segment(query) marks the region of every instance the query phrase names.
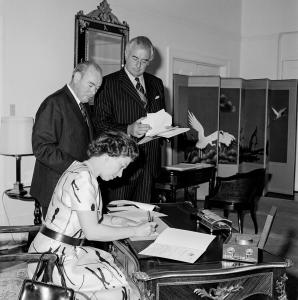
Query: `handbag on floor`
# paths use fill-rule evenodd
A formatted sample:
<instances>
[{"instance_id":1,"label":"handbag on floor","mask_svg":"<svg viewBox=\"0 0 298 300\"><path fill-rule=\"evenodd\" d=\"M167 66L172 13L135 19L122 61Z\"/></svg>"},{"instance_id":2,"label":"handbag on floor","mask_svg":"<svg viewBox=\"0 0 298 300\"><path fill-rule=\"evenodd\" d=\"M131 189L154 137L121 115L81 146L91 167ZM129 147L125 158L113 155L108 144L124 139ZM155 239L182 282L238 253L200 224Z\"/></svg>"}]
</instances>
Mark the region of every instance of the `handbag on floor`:
<instances>
[{"instance_id":1,"label":"handbag on floor","mask_svg":"<svg viewBox=\"0 0 298 300\"><path fill-rule=\"evenodd\" d=\"M61 269L61 267L57 258L54 264L51 264L43 258L44 254L43 253L39 259L35 272L32 279L25 279L19 294L19 300L74 300L74 290L66 287L65 278ZM61 277L61 286L52 284L52 272L55 266L56 266ZM37 279L42 275L43 275L41 282Z\"/></svg>"}]
</instances>

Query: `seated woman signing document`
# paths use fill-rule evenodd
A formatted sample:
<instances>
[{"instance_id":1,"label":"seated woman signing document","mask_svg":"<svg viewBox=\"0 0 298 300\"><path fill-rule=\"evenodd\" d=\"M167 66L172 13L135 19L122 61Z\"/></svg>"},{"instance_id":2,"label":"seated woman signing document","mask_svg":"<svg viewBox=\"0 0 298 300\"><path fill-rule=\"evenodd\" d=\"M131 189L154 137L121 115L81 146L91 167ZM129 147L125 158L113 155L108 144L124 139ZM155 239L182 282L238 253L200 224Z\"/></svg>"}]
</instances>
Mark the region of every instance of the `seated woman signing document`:
<instances>
[{"instance_id":1,"label":"seated woman signing document","mask_svg":"<svg viewBox=\"0 0 298 300\"><path fill-rule=\"evenodd\" d=\"M67 286L76 290L76 299L136 299L126 280L125 276L116 265L111 254L99 249L82 245L85 238L96 241L110 241L137 236L151 235L155 230L156 223L152 222L147 222L140 224L124 218L115 216L113 217L102 214L102 202L101 195L96 177L100 176L103 180L110 180L122 176L122 172L138 155L138 149L135 142L122 132L107 132L96 139L89 145L88 152L89 159L83 162L76 161L63 173L54 191L44 224L30 246L29 252L53 252L58 254L63 265ZM54 268L53 280L55 284L60 284L60 277ZM35 264L29 264L29 274L32 274L35 268Z\"/></svg>"}]
</instances>

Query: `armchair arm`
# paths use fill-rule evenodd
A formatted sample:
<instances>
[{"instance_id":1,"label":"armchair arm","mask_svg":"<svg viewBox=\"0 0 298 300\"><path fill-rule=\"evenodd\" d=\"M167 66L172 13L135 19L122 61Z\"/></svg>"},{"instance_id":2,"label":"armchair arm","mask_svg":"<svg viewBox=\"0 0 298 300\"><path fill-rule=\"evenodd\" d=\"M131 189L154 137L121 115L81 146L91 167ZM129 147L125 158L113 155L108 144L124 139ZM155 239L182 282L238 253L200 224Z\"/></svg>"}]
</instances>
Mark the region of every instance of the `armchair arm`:
<instances>
[{"instance_id":1,"label":"armchair arm","mask_svg":"<svg viewBox=\"0 0 298 300\"><path fill-rule=\"evenodd\" d=\"M17 226L0 226L0 234L3 233L13 233L30 232L35 232L39 230L40 229L40 225L21 225Z\"/></svg>"},{"instance_id":2,"label":"armchair arm","mask_svg":"<svg viewBox=\"0 0 298 300\"><path fill-rule=\"evenodd\" d=\"M18 261L37 262L40 258L42 254L43 253L16 253L12 254L8 254L0 255L0 262L13 262ZM45 253L42 259L50 262L51 263L55 263L55 262L58 258L58 256L56 254L52 253Z\"/></svg>"}]
</instances>

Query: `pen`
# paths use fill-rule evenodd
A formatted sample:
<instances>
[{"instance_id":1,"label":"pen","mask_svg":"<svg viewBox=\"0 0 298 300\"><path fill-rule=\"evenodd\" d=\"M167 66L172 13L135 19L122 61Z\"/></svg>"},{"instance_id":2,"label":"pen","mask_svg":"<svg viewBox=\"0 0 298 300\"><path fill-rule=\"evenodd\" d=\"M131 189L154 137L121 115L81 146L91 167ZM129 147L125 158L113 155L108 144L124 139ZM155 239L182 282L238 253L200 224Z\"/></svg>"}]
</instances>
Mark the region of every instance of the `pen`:
<instances>
[{"instance_id":1,"label":"pen","mask_svg":"<svg viewBox=\"0 0 298 300\"><path fill-rule=\"evenodd\" d=\"M109 204L106 206L111 207L134 207L139 208L137 205L131 204Z\"/></svg>"},{"instance_id":2,"label":"pen","mask_svg":"<svg viewBox=\"0 0 298 300\"><path fill-rule=\"evenodd\" d=\"M147 211L148 222L152 222L153 220L153 215L152 217L150 211Z\"/></svg>"}]
</instances>

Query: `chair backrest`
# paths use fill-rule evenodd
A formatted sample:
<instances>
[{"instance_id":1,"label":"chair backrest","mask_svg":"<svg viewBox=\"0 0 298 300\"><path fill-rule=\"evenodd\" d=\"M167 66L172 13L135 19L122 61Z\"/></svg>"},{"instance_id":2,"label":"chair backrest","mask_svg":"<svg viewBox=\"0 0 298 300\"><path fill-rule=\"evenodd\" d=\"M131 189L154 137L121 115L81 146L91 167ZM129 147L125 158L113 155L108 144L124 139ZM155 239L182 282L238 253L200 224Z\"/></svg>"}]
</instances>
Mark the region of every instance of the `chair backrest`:
<instances>
[{"instance_id":1,"label":"chair backrest","mask_svg":"<svg viewBox=\"0 0 298 300\"><path fill-rule=\"evenodd\" d=\"M218 177L217 180L216 187L213 194L209 199L210 200L239 203L242 202L250 202L254 200L257 196L261 196L264 187L265 177L265 169L256 169L246 173L238 173L232 176L228 177Z\"/></svg>"}]
</instances>

